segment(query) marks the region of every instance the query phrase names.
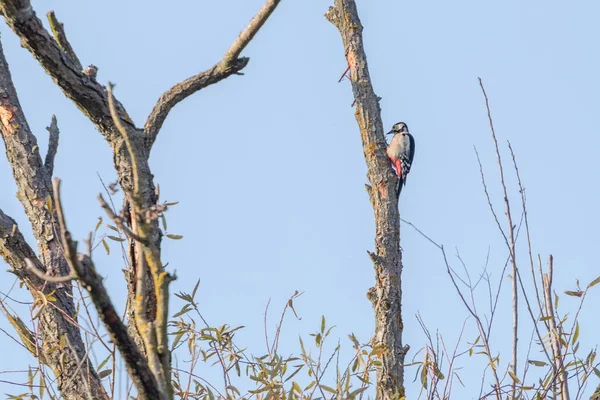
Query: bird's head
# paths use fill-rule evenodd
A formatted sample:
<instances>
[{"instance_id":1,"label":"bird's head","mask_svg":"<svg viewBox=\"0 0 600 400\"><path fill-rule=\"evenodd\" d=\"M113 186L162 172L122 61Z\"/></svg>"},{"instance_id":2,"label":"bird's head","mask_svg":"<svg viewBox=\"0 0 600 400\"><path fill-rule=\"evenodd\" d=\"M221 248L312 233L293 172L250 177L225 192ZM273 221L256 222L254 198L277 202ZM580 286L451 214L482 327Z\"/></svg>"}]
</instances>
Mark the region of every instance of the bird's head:
<instances>
[{"instance_id":1,"label":"bird's head","mask_svg":"<svg viewBox=\"0 0 600 400\"><path fill-rule=\"evenodd\" d=\"M399 122L395 124L394 124L391 131L385 134L387 135L392 134L396 135L394 134L409 133L407 125L403 122Z\"/></svg>"}]
</instances>

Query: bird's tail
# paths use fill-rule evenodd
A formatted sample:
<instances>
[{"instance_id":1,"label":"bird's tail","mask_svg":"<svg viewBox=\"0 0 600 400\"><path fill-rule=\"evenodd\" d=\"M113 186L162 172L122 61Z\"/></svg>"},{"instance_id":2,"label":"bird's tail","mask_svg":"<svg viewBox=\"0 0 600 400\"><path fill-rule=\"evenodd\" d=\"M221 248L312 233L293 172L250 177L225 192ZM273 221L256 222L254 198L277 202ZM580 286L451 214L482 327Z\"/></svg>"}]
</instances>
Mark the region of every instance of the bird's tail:
<instances>
[{"instance_id":1,"label":"bird's tail","mask_svg":"<svg viewBox=\"0 0 600 400\"><path fill-rule=\"evenodd\" d=\"M398 176L397 191L397 198L399 201L400 194L404 185L404 182L401 176L399 178Z\"/></svg>"}]
</instances>

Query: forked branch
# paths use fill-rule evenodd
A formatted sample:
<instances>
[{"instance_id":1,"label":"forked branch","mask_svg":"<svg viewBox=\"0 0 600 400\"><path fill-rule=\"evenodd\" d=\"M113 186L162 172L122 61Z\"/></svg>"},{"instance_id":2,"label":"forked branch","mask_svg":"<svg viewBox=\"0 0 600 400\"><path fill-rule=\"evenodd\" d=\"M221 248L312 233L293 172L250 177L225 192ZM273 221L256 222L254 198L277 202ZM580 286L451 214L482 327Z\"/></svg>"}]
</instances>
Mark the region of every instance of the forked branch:
<instances>
[{"instance_id":1,"label":"forked branch","mask_svg":"<svg viewBox=\"0 0 600 400\"><path fill-rule=\"evenodd\" d=\"M267 0L263 6L233 43L219 62L211 68L187 79L177 84L161 95L151 112L143 128L148 136L148 147L151 147L171 109L177 104L194 93L208 86L218 82L234 74L238 74L249 63L249 58L239 56L270 16L281 0Z\"/></svg>"},{"instance_id":2,"label":"forked branch","mask_svg":"<svg viewBox=\"0 0 600 400\"><path fill-rule=\"evenodd\" d=\"M67 227L60 194L60 179L56 178L53 183L54 196L58 220L61 230L61 237L65 258L71 269L71 274L81 280L82 284L88 291L97 311L112 339L117 346L124 360L129 373L137 388L140 398L145 399L163 399L155 379L145 359L134 342L128 334L127 329L116 311L104 286L102 277L98 274L90 257L77 253L77 242L73 241Z\"/></svg>"}]
</instances>

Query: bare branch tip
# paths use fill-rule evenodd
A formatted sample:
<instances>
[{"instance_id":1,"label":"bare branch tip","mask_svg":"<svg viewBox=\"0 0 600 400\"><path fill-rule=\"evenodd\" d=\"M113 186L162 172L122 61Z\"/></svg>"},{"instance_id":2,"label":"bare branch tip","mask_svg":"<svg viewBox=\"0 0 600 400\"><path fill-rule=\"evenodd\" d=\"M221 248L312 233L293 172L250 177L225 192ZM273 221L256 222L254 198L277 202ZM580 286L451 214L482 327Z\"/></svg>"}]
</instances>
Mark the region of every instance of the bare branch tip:
<instances>
[{"instance_id":1,"label":"bare branch tip","mask_svg":"<svg viewBox=\"0 0 600 400\"><path fill-rule=\"evenodd\" d=\"M49 140L48 149L45 160L44 164L47 171L52 176L54 165L54 160L57 152L60 132L57 123L56 115L52 115L51 124L46 128L49 134Z\"/></svg>"},{"instance_id":2,"label":"bare branch tip","mask_svg":"<svg viewBox=\"0 0 600 400\"><path fill-rule=\"evenodd\" d=\"M65 283L70 281L76 278L75 276L71 274L63 276L52 276L45 273L36 267L32 261L28 258L25 258L24 260L26 264L27 270L31 272L39 278L44 280L50 283Z\"/></svg>"}]
</instances>

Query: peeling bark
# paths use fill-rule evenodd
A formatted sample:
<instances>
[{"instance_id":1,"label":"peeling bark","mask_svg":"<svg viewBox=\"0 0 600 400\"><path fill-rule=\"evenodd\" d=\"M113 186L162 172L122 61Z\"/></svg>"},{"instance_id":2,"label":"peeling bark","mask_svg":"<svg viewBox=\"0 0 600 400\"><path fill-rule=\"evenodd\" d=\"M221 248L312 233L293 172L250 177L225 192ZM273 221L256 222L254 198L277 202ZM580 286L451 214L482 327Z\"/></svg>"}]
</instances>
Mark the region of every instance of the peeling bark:
<instances>
[{"instance_id":1,"label":"peeling bark","mask_svg":"<svg viewBox=\"0 0 600 400\"><path fill-rule=\"evenodd\" d=\"M51 185L54 161L58 145L58 128L54 117L49 128L50 138L46 161L42 161L35 136L31 133L19 103L0 44L0 127L18 190L17 196L23 205L31 223L38 246L39 260L20 234L14 220L0 212L0 251L13 270L29 287L49 292L56 289L57 307L45 307L40 315L44 346L55 350L60 337L67 337L68 348L50 352L45 358L57 375L57 383L62 396L67 399L91 398L98 399L107 398L101 383L89 362L77 326L67 320L76 320L70 278L77 277L84 282L102 319L123 356L141 399L172 399L170 355L167 334L168 302L168 284L173 279L163 268L160 258L161 233L157 219L158 198L148 160L152 146L168 113L178 103L199 90L239 72L250 60L239 56L278 5L281 0L268 0L234 42L225 55L215 66L176 85L161 96L149 117L144 129L136 127L123 106L96 79L97 67L92 65L82 70L82 64L68 40L63 26L52 11L47 14L54 37L44 27L31 6L30 0L0 0L0 12L8 25L21 40L22 46L27 49L65 94L93 123L113 149L114 163L120 185L126 194L125 213L128 217L119 221L129 238L128 303L129 323L127 329L114 310L100 278L95 272L91 259L79 256L65 226L61 208L58 224L54 203L58 204L58 194L53 195Z\"/></svg>"},{"instance_id":2,"label":"peeling bark","mask_svg":"<svg viewBox=\"0 0 600 400\"><path fill-rule=\"evenodd\" d=\"M325 16L340 32L348 65L351 83L356 105L355 116L360 130L364 154L368 170L367 176L370 183L367 188L374 211L376 228L375 243L375 252L369 254L373 262L376 276L375 287L370 289L367 296L372 303L375 314L375 327L374 344L384 346L388 350L382 357L382 365L377 371L377 399L382 400L402 398L405 394L403 374L404 357L408 347L404 348L402 344L402 335L403 327L401 301L401 286L402 256L400 248L400 219L396 194L397 178L386 155L386 144L380 110L379 99L375 94L372 86L362 39L362 27L354 0L335 0L334 6L329 8Z\"/></svg>"},{"instance_id":3,"label":"peeling bark","mask_svg":"<svg viewBox=\"0 0 600 400\"><path fill-rule=\"evenodd\" d=\"M51 176L42 161L36 139L30 130L19 103L4 54L0 43L0 111L2 123L0 129L4 143L8 160L13 170L13 175L18 187L17 196L23 206L31 224L38 246L39 260L20 233L15 222L0 211L0 246L4 258L18 276L23 278L29 290L33 292L39 290L46 294L53 292L57 300L54 306L44 306L40 313L40 333L44 346L39 348L52 370L56 372L58 387L65 399L80 399L82 394L81 382L90 382L88 390L94 398L108 398L94 369L87 357L85 347L78 327L71 284L52 284L33 277L25 271L25 258L36 260L39 268L54 276L68 275L69 271L54 233L59 229L47 205L53 203L51 188ZM64 349L61 345L61 337L67 338L67 345ZM52 349L61 349L61 351L47 351Z\"/></svg>"}]
</instances>

